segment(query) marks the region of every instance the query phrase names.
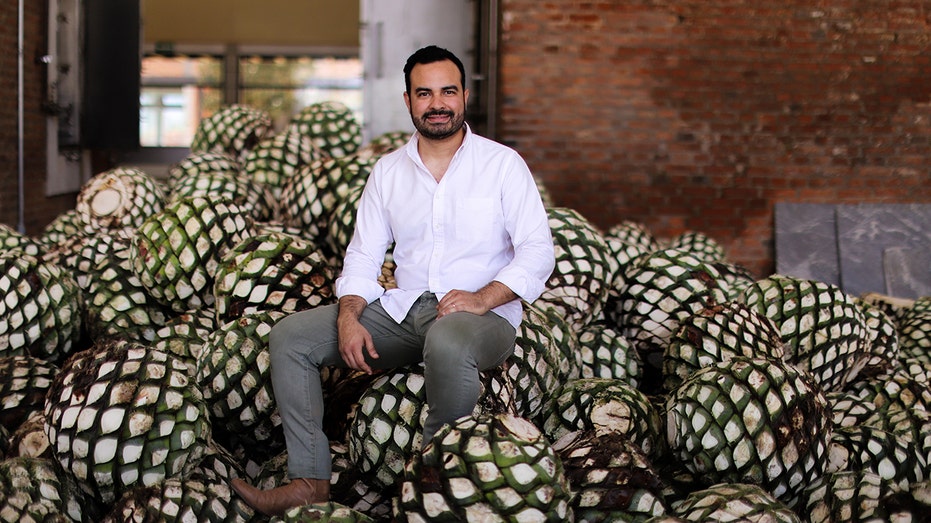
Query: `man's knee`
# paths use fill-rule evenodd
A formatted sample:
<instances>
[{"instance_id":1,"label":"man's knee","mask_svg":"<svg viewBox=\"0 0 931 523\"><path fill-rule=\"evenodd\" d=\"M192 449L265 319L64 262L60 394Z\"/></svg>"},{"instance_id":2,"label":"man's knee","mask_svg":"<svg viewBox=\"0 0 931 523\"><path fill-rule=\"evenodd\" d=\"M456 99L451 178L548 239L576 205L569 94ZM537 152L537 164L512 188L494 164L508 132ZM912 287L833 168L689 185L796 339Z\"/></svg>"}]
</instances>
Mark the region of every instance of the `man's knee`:
<instances>
[{"instance_id":1,"label":"man's knee","mask_svg":"<svg viewBox=\"0 0 931 523\"><path fill-rule=\"evenodd\" d=\"M269 347L273 364L276 359L286 360L295 352L306 352L308 348L320 343L327 343L329 338L335 338L335 315L321 307L291 314L276 322L269 334Z\"/></svg>"},{"instance_id":2,"label":"man's knee","mask_svg":"<svg viewBox=\"0 0 931 523\"><path fill-rule=\"evenodd\" d=\"M271 349L276 349L285 346L288 339L292 338L295 332L294 329L298 328L300 322L296 321L294 315L288 315L278 320L273 326L269 334L269 345Z\"/></svg>"},{"instance_id":3,"label":"man's knee","mask_svg":"<svg viewBox=\"0 0 931 523\"><path fill-rule=\"evenodd\" d=\"M308 311L304 311L283 317L275 323L269 334L269 346L272 351L281 350L286 350L292 345L294 340L298 340L307 336L307 322L305 318Z\"/></svg>"},{"instance_id":4,"label":"man's knee","mask_svg":"<svg viewBox=\"0 0 931 523\"><path fill-rule=\"evenodd\" d=\"M451 366L467 363L480 369L490 368L499 364L514 350L515 330L502 318L489 316L483 317L468 317L456 318L452 315L446 318L450 321L437 321L431 328L426 337L424 351L425 362Z\"/></svg>"},{"instance_id":5,"label":"man's knee","mask_svg":"<svg viewBox=\"0 0 931 523\"><path fill-rule=\"evenodd\" d=\"M475 332L464 322L458 322L451 319L446 322L437 322L426 335L424 347L424 360L428 363L436 363L442 365L455 365L467 361L474 362L477 351L481 350L482 342L475 336Z\"/></svg>"}]
</instances>

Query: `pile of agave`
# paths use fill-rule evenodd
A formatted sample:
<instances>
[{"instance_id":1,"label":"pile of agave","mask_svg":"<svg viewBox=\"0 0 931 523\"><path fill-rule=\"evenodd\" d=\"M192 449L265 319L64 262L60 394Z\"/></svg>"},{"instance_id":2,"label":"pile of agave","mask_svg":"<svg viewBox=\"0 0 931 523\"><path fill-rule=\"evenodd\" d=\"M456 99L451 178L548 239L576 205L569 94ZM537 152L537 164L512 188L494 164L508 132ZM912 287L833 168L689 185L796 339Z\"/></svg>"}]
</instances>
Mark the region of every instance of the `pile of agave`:
<instances>
[{"instance_id":1,"label":"pile of agave","mask_svg":"<svg viewBox=\"0 0 931 523\"><path fill-rule=\"evenodd\" d=\"M324 428L333 443L332 502L298 507L271 521L561 521L594 522L733 521L922 521L931 511L931 298L903 300L880 296L848 296L834 285L776 274L760 279L729 261L719 243L696 231L658 240L641 223L623 222L603 232L572 209L556 207L542 184L558 260L543 297L526 307L513 356L502 367L481 374L484 392L473 414L443 427L428 446L421 437L426 408L422 368L418 366L369 375L332 367L323 375L328 409ZM73 210L61 215L35 238L0 225L0 516L5 521L90 522L265 521L231 491L229 481L237 476L267 489L287 482L286 451L269 374L268 334L275 322L290 313L333 302L332 285L353 229L355 206L368 173L379 157L407 142L406 132L385 134L365 144L350 111L337 103L307 107L283 131L274 132L266 113L233 105L202 121L187 158L173 166L167 179L156 179L137 168L121 167L100 173L84 184ZM390 252L380 283L393 286Z\"/></svg>"}]
</instances>

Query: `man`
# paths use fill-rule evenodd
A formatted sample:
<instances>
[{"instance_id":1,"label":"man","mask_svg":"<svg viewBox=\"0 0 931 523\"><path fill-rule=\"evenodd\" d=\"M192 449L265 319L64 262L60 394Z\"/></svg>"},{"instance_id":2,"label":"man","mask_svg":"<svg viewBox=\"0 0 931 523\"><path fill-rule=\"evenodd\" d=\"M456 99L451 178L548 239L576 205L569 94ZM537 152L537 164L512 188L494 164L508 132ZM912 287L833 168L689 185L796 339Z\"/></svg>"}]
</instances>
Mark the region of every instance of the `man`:
<instances>
[{"instance_id":1,"label":"man","mask_svg":"<svg viewBox=\"0 0 931 523\"><path fill-rule=\"evenodd\" d=\"M430 46L416 51L405 64L405 101L416 130L408 145L383 157L374 167L359 203L355 229L336 288L339 303L293 314L276 324L270 335L272 381L285 432L291 483L263 492L235 479L233 487L252 506L265 514L280 514L290 507L328 501L331 472L330 446L321 428L323 405L319 366L344 366L366 372L423 362L428 412L422 434L425 446L441 425L473 412L480 392L479 371L499 366L513 352L517 329L522 319L521 299L531 302L541 294L556 261L546 213L538 191L525 162L511 149L473 134L464 120L468 94L462 62L446 49ZM377 283L386 252L392 244L397 288L386 291Z\"/></svg>"}]
</instances>

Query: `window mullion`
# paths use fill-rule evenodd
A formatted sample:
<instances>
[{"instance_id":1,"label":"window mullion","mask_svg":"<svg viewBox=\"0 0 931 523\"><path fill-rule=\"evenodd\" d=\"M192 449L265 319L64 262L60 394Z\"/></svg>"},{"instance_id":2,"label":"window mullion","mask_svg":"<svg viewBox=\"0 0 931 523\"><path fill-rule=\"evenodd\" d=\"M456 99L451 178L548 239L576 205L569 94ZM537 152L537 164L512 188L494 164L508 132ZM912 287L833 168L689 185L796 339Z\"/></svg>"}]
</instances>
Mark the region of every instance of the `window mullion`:
<instances>
[{"instance_id":1,"label":"window mullion","mask_svg":"<svg viewBox=\"0 0 931 523\"><path fill-rule=\"evenodd\" d=\"M225 47L224 58L224 105L228 105L237 103L241 103L240 96L240 58L239 47L233 43Z\"/></svg>"}]
</instances>

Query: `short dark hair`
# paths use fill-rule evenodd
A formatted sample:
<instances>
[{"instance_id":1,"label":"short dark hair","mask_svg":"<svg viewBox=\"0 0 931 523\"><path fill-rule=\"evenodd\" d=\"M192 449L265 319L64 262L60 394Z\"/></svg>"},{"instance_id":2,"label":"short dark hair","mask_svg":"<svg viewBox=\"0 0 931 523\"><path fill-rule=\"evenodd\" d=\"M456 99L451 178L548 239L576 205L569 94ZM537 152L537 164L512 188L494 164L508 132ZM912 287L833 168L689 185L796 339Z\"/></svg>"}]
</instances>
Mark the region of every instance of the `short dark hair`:
<instances>
[{"instance_id":1,"label":"short dark hair","mask_svg":"<svg viewBox=\"0 0 931 523\"><path fill-rule=\"evenodd\" d=\"M449 50L433 45L429 45L418 50L409 57L404 67L404 73L406 92L410 93L411 87L410 74L415 65L422 64L426 64L448 60L454 63L459 70L461 78L461 87L465 90L465 72L463 64L459 58Z\"/></svg>"}]
</instances>

